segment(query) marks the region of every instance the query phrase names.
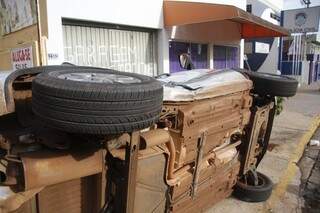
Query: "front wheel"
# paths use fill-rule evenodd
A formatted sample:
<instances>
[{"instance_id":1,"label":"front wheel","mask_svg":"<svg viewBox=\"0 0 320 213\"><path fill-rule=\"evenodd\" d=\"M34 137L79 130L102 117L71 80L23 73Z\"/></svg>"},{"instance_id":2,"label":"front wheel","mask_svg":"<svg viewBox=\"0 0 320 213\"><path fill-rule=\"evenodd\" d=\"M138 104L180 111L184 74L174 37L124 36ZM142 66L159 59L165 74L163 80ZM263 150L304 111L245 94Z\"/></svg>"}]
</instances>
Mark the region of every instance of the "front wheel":
<instances>
[{"instance_id":1,"label":"front wheel","mask_svg":"<svg viewBox=\"0 0 320 213\"><path fill-rule=\"evenodd\" d=\"M259 172L257 172L257 174L258 182L256 186L252 181L245 181L243 177L243 179L239 179L236 184L233 193L233 195L237 198L243 201L250 202L259 202L266 201L270 196L272 192L273 184L269 177Z\"/></svg>"}]
</instances>

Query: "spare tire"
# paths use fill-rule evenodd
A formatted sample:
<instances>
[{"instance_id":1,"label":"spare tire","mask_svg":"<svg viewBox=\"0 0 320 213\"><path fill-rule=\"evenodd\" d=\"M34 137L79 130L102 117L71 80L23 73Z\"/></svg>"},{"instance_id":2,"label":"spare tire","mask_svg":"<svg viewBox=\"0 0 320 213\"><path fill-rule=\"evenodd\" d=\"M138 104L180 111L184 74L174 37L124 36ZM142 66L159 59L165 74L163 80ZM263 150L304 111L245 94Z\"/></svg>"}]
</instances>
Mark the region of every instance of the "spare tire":
<instances>
[{"instance_id":1,"label":"spare tire","mask_svg":"<svg viewBox=\"0 0 320 213\"><path fill-rule=\"evenodd\" d=\"M125 132L130 132L148 127L155 123L158 119L162 107L163 93L162 85L155 78L132 73L121 72L113 70L89 67L83 67L79 66L71 67L56 66L56 68L48 70L39 74L34 80L32 84L32 105L34 113L40 117L48 126L68 132L76 133L106 135L107 134L117 134Z\"/></svg>"},{"instance_id":2,"label":"spare tire","mask_svg":"<svg viewBox=\"0 0 320 213\"><path fill-rule=\"evenodd\" d=\"M298 81L294 79L287 76L272 74L268 73L254 72L246 70L241 70L241 72L248 76L253 83L253 92L256 94L263 96L270 95L270 96L289 97L293 96L296 94L298 85Z\"/></svg>"}]
</instances>

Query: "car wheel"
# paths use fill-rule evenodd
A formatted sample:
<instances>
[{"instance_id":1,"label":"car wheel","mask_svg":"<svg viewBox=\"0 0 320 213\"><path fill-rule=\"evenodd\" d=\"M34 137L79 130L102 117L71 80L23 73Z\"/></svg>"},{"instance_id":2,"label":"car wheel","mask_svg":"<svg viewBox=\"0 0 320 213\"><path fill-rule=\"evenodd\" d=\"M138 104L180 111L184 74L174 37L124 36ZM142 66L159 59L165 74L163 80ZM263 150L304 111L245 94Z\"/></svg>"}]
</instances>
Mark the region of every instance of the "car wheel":
<instances>
[{"instance_id":1,"label":"car wheel","mask_svg":"<svg viewBox=\"0 0 320 213\"><path fill-rule=\"evenodd\" d=\"M62 67L57 66L56 69L51 69L38 75L34 80L32 84L32 105L34 113L40 117L48 126L68 132L88 134L116 134L126 132L130 132L148 127L155 123L158 119L162 107L163 93L162 85L154 78L137 74L121 72L107 69L88 67Z\"/></svg>"},{"instance_id":2,"label":"car wheel","mask_svg":"<svg viewBox=\"0 0 320 213\"><path fill-rule=\"evenodd\" d=\"M259 95L264 96L268 95L273 96L286 97L290 97L295 95L297 90L298 85L298 81L292 78L286 76L266 73L247 71L249 70L241 70L241 72L248 76L253 83L253 92Z\"/></svg>"},{"instance_id":3,"label":"car wheel","mask_svg":"<svg viewBox=\"0 0 320 213\"><path fill-rule=\"evenodd\" d=\"M265 201L270 197L272 190L273 184L271 180L265 175L261 173L257 172L258 180L258 185L255 186L248 183L247 184L242 180L238 180L235 186L233 193L234 196L239 199L243 201L250 202L260 202Z\"/></svg>"}]
</instances>

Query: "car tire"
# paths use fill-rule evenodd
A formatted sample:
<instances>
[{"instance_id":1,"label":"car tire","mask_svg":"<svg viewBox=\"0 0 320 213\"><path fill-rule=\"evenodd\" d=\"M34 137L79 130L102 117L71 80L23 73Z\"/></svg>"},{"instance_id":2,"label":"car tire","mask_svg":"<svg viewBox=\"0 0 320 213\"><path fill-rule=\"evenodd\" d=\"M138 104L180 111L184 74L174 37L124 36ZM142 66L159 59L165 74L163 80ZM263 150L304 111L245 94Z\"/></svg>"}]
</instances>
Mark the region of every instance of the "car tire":
<instances>
[{"instance_id":1,"label":"car tire","mask_svg":"<svg viewBox=\"0 0 320 213\"><path fill-rule=\"evenodd\" d=\"M290 97L295 95L297 91L298 83L298 81L294 79L287 76L272 74L268 73L254 72L246 70L241 70L241 72L248 76L253 83L253 93L263 96L270 95L268 96Z\"/></svg>"},{"instance_id":2,"label":"car tire","mask_svg":"<svg viewBox=\"0 0 320 213\"><path fill-rule=\"evenodd\" d=\"M259 202L266 201L270 196L272 192L273 184L271 180L265 175L261 173L257 172L258 177L259 181L259 185L257 186L249 185L244 183L240 180L238 180L234 188L233 195L237 198L243 201L250 202Z\"/></svg>"},{"instance_id":3,"label":"car tire","mask_svg":"<svg viewBox=\"0 0 320 213\"><path fill-rule=\"evenodd\" d=\"M105 69L89 67L69 67L57 66L56 69L51 69L41 73L35 78L32 84L32 104L33 112L41 118L48 126L68 132L76 133L101 135L110 134L116 134L138 130L149 127L157 121L162 107L163 95L163 89L161 83L151 77L141 75L132 73L128 73Z\"/></svg>"}]
</instances>

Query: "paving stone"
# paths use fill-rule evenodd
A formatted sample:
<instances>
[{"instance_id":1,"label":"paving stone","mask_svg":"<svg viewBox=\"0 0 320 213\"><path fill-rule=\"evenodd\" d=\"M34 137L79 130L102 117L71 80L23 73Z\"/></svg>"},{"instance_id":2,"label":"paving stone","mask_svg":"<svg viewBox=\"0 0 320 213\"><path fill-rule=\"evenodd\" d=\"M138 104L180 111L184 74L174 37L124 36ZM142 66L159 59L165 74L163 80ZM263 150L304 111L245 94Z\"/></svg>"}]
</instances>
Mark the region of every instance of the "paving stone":
<instances>
[{"instance_id":1,"label":"paving stone","mask_svg":"<svg viewBox=\"0 0 320 213\"><path fill-rule=\"evenodd\" d=\"M312 172L312 173L309 179L307 180L312 183L317 184L320 186L320 172Z\"/></svg>"},{"instance_id":2,"label":"paving stone","mask_svg":"<svg viewBox=\"0 0 320 213\"><path fill-rule=\"evenodd\" d=\"M306 156L314 160L316 160L319 154L320 150L317 146L317 148L309 147L307 151L306 152Z\"/></svg>"},{"instance_id":3,"label":"paving stone","mask_svg":"<svg viewBox=\"0 0 320 213\"><path fill-rule=\"evenodd\" d=\"M315 191L317 189L318 185L310 182L307 182L305 187L306 191Z\"/></svg>"},{"instance_id":4,"label":"paving stone","mask_svg":"<svg viewBox=\"0 0 320 213\"><path fill-rule=\"evenodd\" d=\"M299 169L300 167L301 175L301 180L302 182L306 182L308 179L314 166L315 162L316 161L311 158L306 156L302 158L298 163Z\"/></svg>"},{"instance_id":5,"label":"paving stone","mask_svg":"<svg viewBox=\"0 0 320 213\"><path fill-rule=\"evenodd\" d=\"M310 166L312 166L312 170L305 185L303 190L302 195L305 201L304 209L303 207L301 211L311 213L315 212L319 213L320 205L320 152L320 148L315 146L316 147L310 147L310 146L306 149L305 150L304 157L301 161L305 163L299 164L299 166L302 165L301 169L310 169ZM318 128L317 133L314 137L314 138L319 139L320 135L320 128L319 130ZM314 164L309 160L307 159L312 159L310 158L314 159ZM308 160L309 164L305 162L307 162ZM305 168L302 167L307 167Z\"/></svg>"},{"instance_id":6,"label":"paving stone","mask_svg":"<svg viewBox=\"0 0 320 213\"><path fill-rule=\"evenodd\" d=\"M319 158L314 167L314 168L320 170L320 161L318 160L320 160Z\"/></svg>"}]
</instances>

